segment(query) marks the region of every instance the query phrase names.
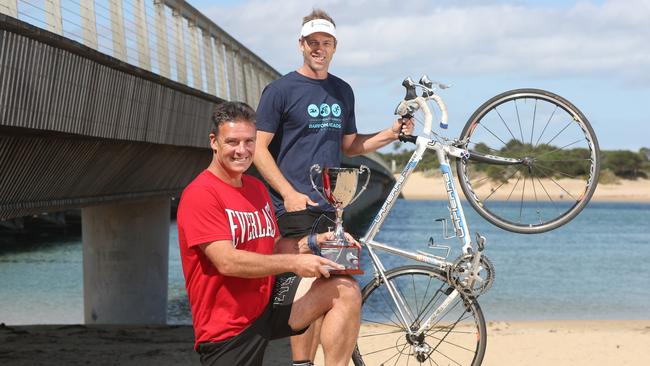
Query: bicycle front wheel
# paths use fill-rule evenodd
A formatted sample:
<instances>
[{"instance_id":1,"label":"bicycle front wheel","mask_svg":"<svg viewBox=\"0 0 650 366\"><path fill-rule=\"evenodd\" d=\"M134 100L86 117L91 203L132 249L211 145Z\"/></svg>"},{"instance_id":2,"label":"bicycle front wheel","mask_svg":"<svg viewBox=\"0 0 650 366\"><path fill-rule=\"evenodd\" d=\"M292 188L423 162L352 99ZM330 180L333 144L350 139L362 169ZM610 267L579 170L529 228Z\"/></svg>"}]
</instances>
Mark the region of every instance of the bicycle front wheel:
<instances>
[{"instance_id":1,"label":"bicycle front wheel","mask_svg":"<svg viewBox=\"0 0 650 366\"><path fill-rule=\"evenodd\" d=\"M444 273L427 266L410 265L396 268L386 272L386 277L403 303L399 308L392 299L387 286L381 279L375 279L366 285L363 290L362 324L356 348L353 354L353 361L356 366L367 365L411 365L416 364L477 366L481 364L486 346L486 329L483 314L476 300L462 295L449 284ZM446 300L450 300L446 307L442 305ZM404 314L405 321L399 314Z\"/></svg>"},{"instance_id":2,"label":"bicycle front wheel","mask_svg":"<svg viewBox=\"0 0 650 366\"><path fill-rule=\"evenodd\" d=\"M466 142L470 158L457 160L457 167L459 183L468 201L478 213L490 222L503 229L520 233L540 233L554 229L572 220L586 205L596 189L600 168L599 148L595 134L586 117L573 105L562 97L546 91L535 89L520 89L509 91L496 96L486 102L472 115L462 131L460 139Z\"/></svg>"}]
</instances>

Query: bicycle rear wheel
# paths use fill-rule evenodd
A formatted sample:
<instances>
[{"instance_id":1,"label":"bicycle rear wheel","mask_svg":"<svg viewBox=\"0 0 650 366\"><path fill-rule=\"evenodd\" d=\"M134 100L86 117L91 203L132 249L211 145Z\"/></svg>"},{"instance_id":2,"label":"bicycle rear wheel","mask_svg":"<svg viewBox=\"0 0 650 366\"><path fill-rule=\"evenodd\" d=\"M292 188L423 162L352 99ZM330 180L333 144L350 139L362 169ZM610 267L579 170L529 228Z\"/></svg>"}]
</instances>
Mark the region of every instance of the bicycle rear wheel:
<instances>
[{"instance_id":1,"label":"bicycle rear wheel","mask_svg":"<svg viewBox=\"0 0 650 366\"><path fill-rule=\"evenodd\" d=\"M481 364L486 346L486 328L482 312L476 300L460 294L448 282L445 274L430 267L411 265L395 268L386 273L387 278L405 303L402 310L407 313L407 325L398 315L398 310L389 293L386 284L380 279L376 279L367 284L363 290L362 325L357 344L352 358L355 365L412 365L416 364L477 366ZM447 307L432 319L429 326L420 334L409 334L407 329L418 330L449 296L453 297Z\"/></svg>"},{"instance_id":2,"label":"bicycle rear wheel","mask_svg":"<svg viewBox=\"0 0 650 366\"><path fill-rule=\"evenodd\" d=\"M572 220L588 203L596 188L600 169L599 149L596 137L586 117L573 105L562 97L546 91L535 89L520 89L509 91L493 97L477 109L462 130L460 140L466 141L470 159L457 159L457 168L459 183L468 201L478 213L490 222L503 229L520 233L540 233L554 229Z\"/></svg>"}]
</instances>

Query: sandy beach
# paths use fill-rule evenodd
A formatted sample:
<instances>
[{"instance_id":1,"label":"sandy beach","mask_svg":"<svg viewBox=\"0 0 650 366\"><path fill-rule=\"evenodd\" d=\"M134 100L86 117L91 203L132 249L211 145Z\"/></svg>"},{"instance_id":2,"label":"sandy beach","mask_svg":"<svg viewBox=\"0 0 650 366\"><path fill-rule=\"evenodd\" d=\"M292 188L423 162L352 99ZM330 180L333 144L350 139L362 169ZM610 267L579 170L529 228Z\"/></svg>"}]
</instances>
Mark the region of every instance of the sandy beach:
<instances>
[{"instance_id":1,"label":"sandy beach","mask_svg":"<svg viewBox=\"0 0 650 366\"><path fill-rule=\"evenodd\" d=\"M191 326L93 326L71 325L9 326L1 325L0 330L0 365L148 365L155 366L199 364L198 357L192 349L193 335ZM650 320L637 321L558 321L494 322L488 323L488 344L483 366L549 366L584 366L612 366L639 365L650 364ZM285 340L273 342L267 351L265 366L289 366L289 346ZM315 364L323 366L322 355L320 350Z\"/></svg>"},{"instance_id":2,"label":"sandy beach","mask_svg":"<svg viewBox=\"0 0 650 366\"><path fill-rule=\"evenodd\" d=\"M650 202L650 180L643 179L635 180L621 180L616 184L598 184L592 200L599 201L642 202ZM409 178L403 189L402 194L405 199L429 199L442 200L446 199L445 187L441 176L437 173L430 176L426 175L421 172L414 172ZM514 184L510 183L500 188L491 199L505 199L506 194L514 190L513 196L518 198L521 194L521 182L518 187L513 187ZM567 179L560 180L562 187L572 193L581 191L584 186L584 181ZM553 183L547 180L541 181L554 199L567 198L567 194ZM490 184L485 184L476 189L482 197L487 197ZM524 191L528 194L533 192L530 186ZM456 181L459 192L462 196L462 191ZM526 198L533 199L531 196Z\"/></svg>"}]
</instances>

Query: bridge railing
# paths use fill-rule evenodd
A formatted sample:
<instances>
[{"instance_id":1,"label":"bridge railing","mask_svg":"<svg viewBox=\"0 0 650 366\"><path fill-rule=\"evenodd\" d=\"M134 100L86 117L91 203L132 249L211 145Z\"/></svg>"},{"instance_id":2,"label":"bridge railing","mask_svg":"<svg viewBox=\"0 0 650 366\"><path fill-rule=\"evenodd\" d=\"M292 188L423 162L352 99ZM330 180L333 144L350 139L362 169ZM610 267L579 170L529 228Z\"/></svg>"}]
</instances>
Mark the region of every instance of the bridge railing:
<instances>
[{"instance_id":1,"label":"bridge railing","mask_svg":"<svg viewBox=\"0 0 650 366\"><path fill-rule=\"evenodd\" d=\"M0 0L0 12L73 40L125 62L223 99L244 101L255 107L264 86L278 77L279 73L200 12L183 0Z\"/></svg>"}]
</instances>

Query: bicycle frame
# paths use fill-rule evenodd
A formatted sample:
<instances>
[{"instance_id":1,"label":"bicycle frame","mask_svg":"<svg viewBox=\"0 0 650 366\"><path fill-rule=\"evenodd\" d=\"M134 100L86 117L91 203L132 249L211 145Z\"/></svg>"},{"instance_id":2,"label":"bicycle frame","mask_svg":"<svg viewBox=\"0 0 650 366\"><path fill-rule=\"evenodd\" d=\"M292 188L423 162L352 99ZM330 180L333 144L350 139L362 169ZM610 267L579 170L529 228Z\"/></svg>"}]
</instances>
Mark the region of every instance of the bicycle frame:
<instances>
[{"instance_id":1,"label":"bicycle frame","mask_svg":"<svg viewBox=\"0 0 650 366\"><path fill-rule=\"evenodd\" d=\"M413 317L400 295L387 280L385 273L386 269L374 250L377 249L437 267L443 271L453 264L443 258L421 252L413 252L397 248L374 241L375 237L400 193L404 185L427 149L435 151L438 157L442 174L445 181L445 187L449 204L450 214L456 236L461 240L463 254L469 254L474 252L461 202L455 184L449 163L449 156L463 158L467 156L467 151L442 142L419 136L416 140L416 148L412 156L404 168L384 203L373 220L365 236L358 240L367 247L369 255L375 269L375 276L381 278L387 286L390 295L397 306L398 313L405 325L412 323L406 320L405 311L412 319ZM407 330L412 334L419 334L430 326L430 322L448 306L458 295L458 290L454 288L454 293L433 312L417 331Z\"/></svg>"},{"instance_id":2,"label":"bicycle frame","mask_svg":"<svg viewBox=\"0 0 650 366\"><path fill-rule=\"evenodd\" d=\"M494 266L482 252L485 247L485 238L476 232L476 240L472 239L450 163L454 161L458 174L458 183L469 203L483 218L500 228L514 232L530 234L548 231L565 224L580 212L593 193L599 169L598 146L593 130L583 114L569 102L553 93L537 89L516 89L499 94L481 105L466 123L458 139L447 139L432 130L433 109L428 102L434 101L440 113L440 128L447 129L446 105L433 90L448 87L423 76L417 84L407 77L402 83L407 93L394 112L404 119L413 119L417 113L423 128L420 136L400 135L400 141L414 143L415 150L360 241L366 247L374 269L374 277L363 289L364 315L368 315L367 321L379 325L362 331L364 337L390 337L394 346L386 347L359 342L353 358L355 364L386 363L396 358L395 365L405 355L407 365L412 356L420 363L435 363L433 353L437 352L443 363L462 364L454 360L459 349L469 352L461 355L464 365L473 354L472 365L481 364L485 352L486 332L485 319L476 299L490 288L494 280ZM447 221L442 218L444 239L457 237L461 245L458 257L449 258L451 246L436 245L431 238L429 248L446 249L446 254L404 249L379 242L375 238L405 185L427 150L435 150L442 176L454 235L447 234ZM380 257L379 251L418 262L423 265L400 265L395 268L386 268ZM521 178L523 182L518 191L519 217L512 220L508 207L499 203L507 192L505 202L509 202ZM558 183L559 177L586 179L584 188L567 189ZM517 180L489 201L496 191L513 177ZM547 190L543 177L552 181L559 189ZM565 193L571 197L564 206L555 204ZM563 169L558 168L567 157L576 164ZM540 212L546 203L554 204L550 214ZM525 194L526 179L532 179L532 190ZM512 119L503 117L498 109L514 113ZM482 184L489 179L493 180L497 187ZM527 215L522 214L524 202L533 202L526 205ZM534 129L538 119L544 128ZM458 324L463 331L453 331Z\"/></svg>"}]
</instances>

